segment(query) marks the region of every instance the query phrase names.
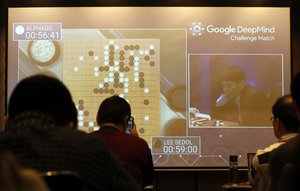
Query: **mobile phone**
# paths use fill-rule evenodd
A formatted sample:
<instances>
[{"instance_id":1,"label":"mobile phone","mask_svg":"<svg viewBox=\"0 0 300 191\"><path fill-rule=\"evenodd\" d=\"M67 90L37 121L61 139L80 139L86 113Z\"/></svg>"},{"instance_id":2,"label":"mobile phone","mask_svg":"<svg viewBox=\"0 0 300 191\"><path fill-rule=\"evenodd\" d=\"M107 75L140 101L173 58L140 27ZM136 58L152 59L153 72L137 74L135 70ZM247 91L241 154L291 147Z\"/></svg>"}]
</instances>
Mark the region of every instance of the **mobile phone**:
<instances>
[{"instance_id":1,"label":"mobile phone","mask_svg":"<svg viewBox=\"0 0 300 191\"><path fill-rule=\"evenodd\" d=\"M130 117L128 121L128 123L127 127L125 131L126 134L131 134L130 128L131 130L133 127L133 117Z\"/></svg>"}]
</instances>

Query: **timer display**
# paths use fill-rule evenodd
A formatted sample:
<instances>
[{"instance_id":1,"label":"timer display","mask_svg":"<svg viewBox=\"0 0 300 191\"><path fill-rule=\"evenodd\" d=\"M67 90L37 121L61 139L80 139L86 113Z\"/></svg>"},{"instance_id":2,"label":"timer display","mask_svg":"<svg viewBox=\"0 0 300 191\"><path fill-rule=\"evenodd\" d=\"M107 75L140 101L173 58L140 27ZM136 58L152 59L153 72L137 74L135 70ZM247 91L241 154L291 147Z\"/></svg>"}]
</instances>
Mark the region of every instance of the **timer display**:
<instances>
[{"instance_id":1,"label":"timer display","mask_svg":"<svg viewBox=\"0 0 300 191\"><path fill-rule=\"evenodd\" d=\"M58 39L60 34L58 33L60 32L43 32L41 31L37 32L31 31L26 31L25 34L25 39L28 40L54 40Z\"/></svg>"},{"instance_id":2,"label":"timer display","mask_svg":"<svg viewBox=\"0 0 300 191\"><path fill-rule=\"evenodd\" d=\"M13 39L14 41L25 40L54 40L58 41L61 40L61 33L62 27L61 23L14 23L13 26L14 33L13 34Z\"/></svg>"},{"instance_id":3,"label":"timer display","mask_svg":"<svg viewBox=\"0 0 300 191\"><path fill-rule=\"evenodd\" d=\"M193 136L190 136L186 137L152 137L152 153L157 154L201 154L200 143L200 137Z\"/></svg>"},{"instance_id":4,"label":"timer display","mask_svg":"<svg viewBox=\"0 0 300 191\"><path fill-rule=\"evenodd\" d=\"M163 148L163 153L166 154L199 154L199 147L194 145L195 146L191 146L183 145L182 146L176 145L177 146L171 145L164 145Z\"/></svg>"}]
</instances>

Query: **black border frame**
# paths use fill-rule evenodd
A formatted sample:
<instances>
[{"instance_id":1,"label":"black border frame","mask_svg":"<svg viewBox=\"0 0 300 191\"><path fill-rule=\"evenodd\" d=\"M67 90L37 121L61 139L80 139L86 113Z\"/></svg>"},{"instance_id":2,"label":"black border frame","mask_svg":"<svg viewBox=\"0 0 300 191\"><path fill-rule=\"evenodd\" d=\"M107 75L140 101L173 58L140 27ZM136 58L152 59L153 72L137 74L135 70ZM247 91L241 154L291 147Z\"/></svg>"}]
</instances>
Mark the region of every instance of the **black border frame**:
<instances>
[{"instance_id":1,"label":"black border frame","mask_svg":"<svg viewBox=\"0 0 300 191\"><path fill-rule=\"evenodd\" d=\"M86 6L84 7L91 6L204 6L237 7L241 6L242 7L287 7L293 5L291 0L286 1L284 0L268 0L256 1L234 0L229 0L225 1L219 0L166 0L162 1L156 0L100 0L84 0L86 1L78 0L74 0L70 1L64 0L44 0L40 1L32 0L26 0L22 1L18 0L10 0L8 4L9 7L67 7Z\"/></svg>"}]
</instances>

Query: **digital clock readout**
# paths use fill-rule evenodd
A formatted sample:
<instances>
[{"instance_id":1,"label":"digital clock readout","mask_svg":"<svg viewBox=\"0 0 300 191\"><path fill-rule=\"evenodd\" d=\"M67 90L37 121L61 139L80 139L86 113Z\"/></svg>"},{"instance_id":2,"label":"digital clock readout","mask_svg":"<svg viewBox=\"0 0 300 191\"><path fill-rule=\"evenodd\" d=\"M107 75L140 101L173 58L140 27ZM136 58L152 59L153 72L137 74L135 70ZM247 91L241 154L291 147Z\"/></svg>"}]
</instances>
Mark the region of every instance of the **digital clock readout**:
<instances>
[{"instance_id":1,"label":"digital clock readout","mask_svg":"<svg viewBox=\"0 0 300 191\"><path fill-rule=\"evenodd\" d=\"M152 153L157 154L200 154L201 152L200 141L200 137L192 136L194 137L152 137Z\"/></svg>"},{"instance_id":2,"label":"digital clock readout","mask_svg":"<svg viewBox=\"0 0 300 191\"><path fill-rule=\"evenodd\" d=\"M178 145L176 146L166 145L164 146L163 147L163 153L168 154L194 154L192 153L196 154L199 153L199 148L196 146L188 146L184 145L180 146Z\"/></svg>"},{"instance_id":3,"label":"digital clock readout","mask_svg":"<svg viewBox=\"0 0 300 191\"><path fill-rule=\"evenodd\" d=\"M38 31L40 32L31 31L27 31L26 30L25 35L26 40L54 40L58 39L60 34L58 33L60 32L46 32Z\"/></svg>"},{"instance_id":4,"label":"digital clock readout","mask_svg":"<svg viewBox=\"0 0 300 191\"><path fill-rule=\"evenodd\" d=\"M61 23L14 23L13 27L14 27L13 39L14 41L21 40L61 40L61 33L62 27Z\"/></svg>"}]
</instances>

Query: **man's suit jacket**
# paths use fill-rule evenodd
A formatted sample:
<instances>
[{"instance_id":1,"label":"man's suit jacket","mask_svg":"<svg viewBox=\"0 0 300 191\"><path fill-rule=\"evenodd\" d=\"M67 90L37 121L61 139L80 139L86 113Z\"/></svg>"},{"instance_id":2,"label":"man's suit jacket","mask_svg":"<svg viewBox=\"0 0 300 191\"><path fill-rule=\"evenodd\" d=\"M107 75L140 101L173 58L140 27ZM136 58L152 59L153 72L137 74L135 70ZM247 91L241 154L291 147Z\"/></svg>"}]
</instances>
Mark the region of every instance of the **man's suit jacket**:
<instances>
[{"instance_id":1,"label":"man's suit jacket","mask_svg":"<svg viewBox=\"0 0 300 191\"><path fill-rule=\"evenodd\" d=\"M212 114L213 118L218 119L230 121L239 122L240 125L245 126L271 126L269 119L271 112L271 105L269 101L266 96L261 92L260 92L255 88L249 85L245 85L245 86L240 95L239 100L239 110L237 104L235 100L232 100L223 106L217 107L212 108ZM241 119L241 121L238 120Z\"/></svg>"},{"instance_id":2,"label":"man's suit jacket","mask_svg":"<svg viewBox=\"0 0 300 191\"><path fill-rule=\"evenodd\" d=\"M300 137L298 134L298 136L294 138L285 144L284 144L271 152L270 159L270 163L271 183L271 190L277 190L278 188L278 183L280 182L282 171L285 165L288 164L292 164L298 166L300 165ZM296 183L299 184L299 182Z\"/></svg>"}]
</instances>

